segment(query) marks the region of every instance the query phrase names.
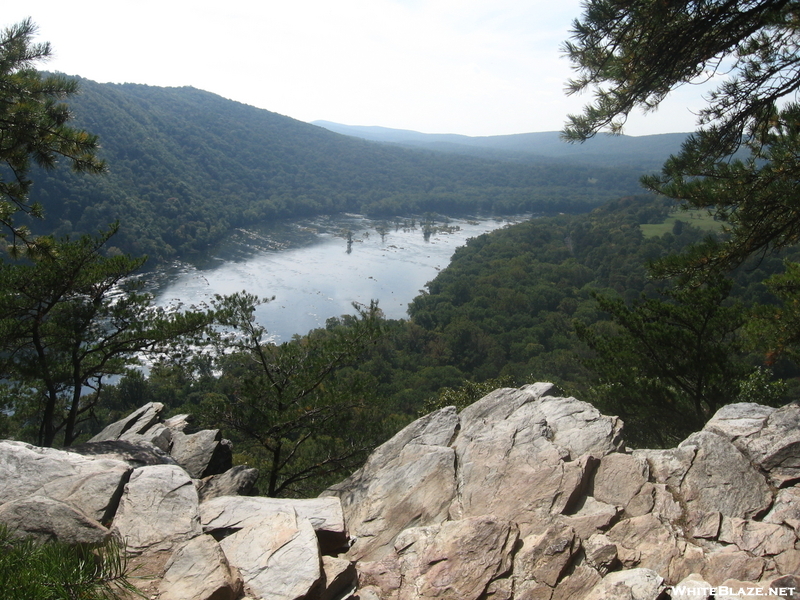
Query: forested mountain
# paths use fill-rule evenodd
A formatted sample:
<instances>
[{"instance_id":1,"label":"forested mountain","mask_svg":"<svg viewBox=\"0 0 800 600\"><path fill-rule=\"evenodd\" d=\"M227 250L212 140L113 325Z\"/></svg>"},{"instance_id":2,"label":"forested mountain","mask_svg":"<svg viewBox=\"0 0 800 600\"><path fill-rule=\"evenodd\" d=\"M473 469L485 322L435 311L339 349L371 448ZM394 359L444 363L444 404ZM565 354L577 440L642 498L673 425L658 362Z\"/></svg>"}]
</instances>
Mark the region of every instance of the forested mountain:
<instances>
[{"instance_id":1,"label":"forested mountain","mask_svg":"<svg viewBox=\"0 0 800 600\"><path fill-rule=\"evenodd\" d=\"M81 94L68 100L77 126L98 134L110 173L99 177L75 176L61 169L35 174L31 200L43 203L47 217L45 222L31 223L35 230L59 235L92 232L118 219L122 226L113 243L122 251L164 259L204 252L232 228L267 219L344 211L383 215L432 211L444 213L581 212L618 196L638 191L641 169L580 164L524 163L394 147L355 139L192 88L166 88L129 84L101 84L81 79Z\"/></svg>"},{"instance_id":2,"label":"forested mountain","mask_svg":"<svg viewBox=\"0 0 800 600\"><path fill-rule=\"evenodd\" d=\"M353 126L324 121L314 121L315 124L335 132L367 140L425 149L504 160L513 160L527 162L548 162L566 164L580 163L610 166L626 166L649 171L659 170L666 159L679 151L688 134L675 133L635 137L624 135L599 135L581 144L571 144L562 140L560 132L555 131L476 137L453 134L427 134L414 131L371 126Z\"/></svg>"}]
</instances>

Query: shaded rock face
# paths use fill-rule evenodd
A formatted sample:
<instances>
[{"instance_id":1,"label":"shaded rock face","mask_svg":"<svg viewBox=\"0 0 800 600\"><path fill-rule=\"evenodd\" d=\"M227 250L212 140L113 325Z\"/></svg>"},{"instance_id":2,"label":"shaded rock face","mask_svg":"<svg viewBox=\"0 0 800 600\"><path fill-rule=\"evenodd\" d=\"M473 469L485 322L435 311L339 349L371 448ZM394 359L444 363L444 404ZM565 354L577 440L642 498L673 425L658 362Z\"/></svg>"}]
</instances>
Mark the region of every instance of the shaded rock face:
<instances>
[{"instance_id":1,"label":"shaded rock face","mask_svg":"<svg viewBox=\"0 0 800 600\"><path fill-rule=\"evenodd\" d=\"M232 467L231 442L222 438L220 430L204 430L191 434L183 432L188 424L188 415L181 415L162 421L163 404L151 401L127 417L108 426L86 443L75 447L72 451L85 455L104 456L125 461L133 467L158 464L177 464L190 474L191 478L198 479L224 473Z\"/></svg>"},{"instance_id":2,"label":"shaded rock face","mask_svg":"<svg viewBox=\"0 0 800 600\"><path fill-rule=\"evenodd\" d=\"M573 600L665 600L670 597L711 597L711 587L729 586L787 590L800 584L800 415L797 404L775 409L746 403L726 406L702 429L672 449L626 451L620 422L573 398L565 398L552 384L540 383L517 389L499 389L459 413L452 406L421 417L374 451L362 468L315 499L280 499L240 496L252 490L257 472L244 466L229 468L230 446L216 430L186 434L186 416L161 421L159 404L146 405L75 452L38 448L17 442L0 442L0 520L18 534L95 545L113 535L125 541L133 564L146 566L134 580L148 598L199 600L267 599L272 600Z\"/></svg>"}]
</instances>

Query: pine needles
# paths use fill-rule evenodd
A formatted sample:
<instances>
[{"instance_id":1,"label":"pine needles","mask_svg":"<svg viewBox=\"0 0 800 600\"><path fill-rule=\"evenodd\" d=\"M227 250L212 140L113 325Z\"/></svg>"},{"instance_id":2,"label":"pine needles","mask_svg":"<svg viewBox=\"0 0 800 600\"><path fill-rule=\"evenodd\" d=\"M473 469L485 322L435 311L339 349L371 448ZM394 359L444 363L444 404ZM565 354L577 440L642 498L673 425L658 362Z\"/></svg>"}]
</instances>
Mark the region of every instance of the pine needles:
<instances>
[{"instance_id":1,"label":"pine needles","mask_svg":"<svg viewBox=\"0 0 800 600\"><path fill-rule=\"evenodd\" d=\"M18 539L13 537L4 526L0 525L0 598L7 600L114 600L139 596L135 588L127 581L125 572L127 567L123 549L113 540L98 548L82 546L70 546L59 542L41 543L28 539Z\"/></svg>"}]
</instances>

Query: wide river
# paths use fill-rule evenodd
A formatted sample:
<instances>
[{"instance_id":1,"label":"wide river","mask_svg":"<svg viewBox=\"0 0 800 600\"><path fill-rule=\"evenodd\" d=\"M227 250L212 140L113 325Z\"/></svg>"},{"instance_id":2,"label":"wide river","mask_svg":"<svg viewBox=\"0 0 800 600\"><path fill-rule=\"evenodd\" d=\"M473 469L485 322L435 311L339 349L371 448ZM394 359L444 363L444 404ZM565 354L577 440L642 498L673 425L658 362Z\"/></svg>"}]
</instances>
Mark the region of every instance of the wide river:
<instances>
[{"instance_id":1,"label":"wide river","mask_svg":"<svg viewBox=\"0 0 800 600\"><path fill-rule=\"evenodd\" d=\"M454 251L468 239L527 217L457 219L438 216L424 224L419 217L385 221L375 221L356 214L289 221L238 231L203 265L176 264L159 272L155 283L156 302L160 305L202 306L217 294L227 294L243 290L262 297L276 297L271 301L258 307L256 314L258 322L266 327L275 341L282 341L324 325L329 317L355 313L352 302L368 305L374 298L388 318L405 318L408 304L440 270L447 266Z\"/></svg>"}]
</instances>

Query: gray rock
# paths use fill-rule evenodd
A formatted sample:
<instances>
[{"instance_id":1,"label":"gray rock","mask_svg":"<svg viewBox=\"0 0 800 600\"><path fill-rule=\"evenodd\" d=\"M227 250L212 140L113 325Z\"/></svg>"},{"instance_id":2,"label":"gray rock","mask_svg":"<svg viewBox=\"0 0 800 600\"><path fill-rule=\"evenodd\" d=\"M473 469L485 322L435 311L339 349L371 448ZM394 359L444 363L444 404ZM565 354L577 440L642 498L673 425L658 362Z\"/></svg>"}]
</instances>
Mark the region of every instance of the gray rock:
<instances>
[{"instance_id":1,"label":"gray rock","mask_svg":"<svg viewBox=\"0 0 800 600\"><path fill-rule=\"evenodd\" d=\"M322 567L323 577L320 594L317 600L336 600L348 595L348 593L354 591L357 585L357 572L354 564L350 561L345 559L328 556L322 556Z\"/></svg>"},{"instance_id":2,"label":"gray rock","mask_svg":"<svg viewBox=\"0 0 800 600\"><path fill-rule=\"evenodd\" d=\"M337 497L324 497L308 499L293 499L258 497L222 496L200 504L201 523L205 532L214 534L218 531L240 530L258 525L263 519L278 513L293 512L301 519L308 520L319 538L323 551L334 551L342 547L348 539L341 502Z\"/></svg>"},{"instance_id":3,"label":"gray rock","mask_svg":"<svg viewBox=\"0 0 800 600\"><path fill-rule=\"evenodd\" d=\"M615 452L602 457L594 478L592 495L599 501L617 506L625 509L648 481L649 477L649 470L646 459L642 457Z\"/></svg>"},{"instance_id":4,"label":"gray rock","mask_svg":"<svg viewBox=\"0 0 800 600\"><path fill-rule=\"evenodd\" d=\"M500 388L488 394L479 400L463 409L459 415L462 427L473 427L486 420L502 420L507 418L522 406L548 395L560 395L558 389L555 385L547 383L536 383L520 389L512 388Z\"/></svg>"},{"instance_id":5,"label":"gray rock","mask_svg":"<svg viewBox=\"0 0 800 600\"><path fill-rule=\"evenodd\" d=\"M96 460L72 453L50 448L41 448L20 442L0 441L0 504L33 496L44 496L65 502L88 517L102 523L109 522L115 511L125 482L132 469L126 464L115 460Z\"/></svg>"},{"instance_id":6,"label":"gray rock","mask_svg":"<svg viewBox=\"0 0 800 600\"><path fill-rule=\"evenodd\" d=\"M580 548L580 543L571 527L560 525L553 525L542 534L529 536L525 538L514 559L514 578L519 581L533 580L539 583L543 583L550 587L555 587L572 561L574 555Z\"/></svg>"},{"instance_id":7,"label":"gray rock","mask_svg":"<svg viewBox=\"0 0 800 600\"><path fill-rule=\"evenodd\" d=\"M755 592L755 588L763 588L767 587L758 584L753 581L747 581L731 578L722 582L714 597L717 600L742 600L742 598L755 597L768 594L766 588L763 592L751 594L747 592L751 591Z\"/></svg>"},{"instance_id":8,"label":"gray rock","mask_svg":"<svg viewBox=\"0 0 800 600\"><path fill-rule=\"evenodd\" d=\"M785 575L796 573L800 573L800 549L792 548L772 557L778 572L779 573ZM800 590L800 585L797 589Z\"/></svg>"},{"instance_id":9,"label":"gray rock","mask_svg":"<svg viewBox=\"0 0 800 600\"><path fill-rule=\"evenodd\" d=\"M193 478L197 479L225 472L232 466L232 455L230 442L222 439L220 430L203 430L194 434L188 435L180 431L173 431L172 436L172 447L170 453L177 463L185 469Z\"/></svg>"},{"instance_id":10,"label":"gray rock","mask_svg":"<svg viewBox=\"0 0 800 600\"><path fill-rule=\"evenodd\" d=\"M418 419L407 426L386 442L374 450L367 460L364 466L343 482L328 489L324 494L344 496L353 488L358 486L359 482L370 477L373 473L378 472L395 462L398 455L403 448L409 445L434 446L446 447L450 445L459 427L459 417L455 408L451 406L433 412Z\"/></svg>"},{"instance_id":11,"label":"gray rock","mask_svg":"<svg viewBox=\"0 0 800 600\"><path fill-rule=\"evenodd\" d=\"M690 528L691 534L694 538L709 539L716 539L719 535L722 519L722 515L717 511L708 512L697 511L690 513Z\"/></svg>"},{"instance_id":12,"label":"gray rock","mask_svg":"<svg viewBox=\"0 0 800 600\"><path fill-rule=\"evenodd\" d=\"M513 580L509 577L504 577L491 581L487 587L484 596L485 600L514 600L514 585Z\"/></svg>"},{"instance_id":13,"label":"gray rock","mask_svg":"<svg viewBox=\"0 0 800 600\"><path fill-rule=\"evenodd\" d=\"M165 573L158 587L161 600L235 600L242 591L242 580L236 571L231 568L218 543L210 535L200 535L179 547L172 555L165 567Z\"/></svg>"},{"instance_id":14,"label":"gray rock","mask_svg":"<svg viewBox=\"0 0 800 600\"><path fill-rule=\"evenodd\" d=\"M136 443L126 440L111 440L86 443L71 447L66 451L89 457L116 460L123 462L134 468L151 465L164 464L178 464L160 448L143 439Z\"/></svg>"},{"instance_id":15,"label":"gray rock","mask_svg":"<svg viewBox=\"0 0 800 600\"><path fill-rule=\"evenodd\" d=\"M597 532L606 530L616 519L622 510L613 505L600 502L591 496L587 496L579 504L576 508L575 512L562 517L561 521L573 528L577 536L582 539L587 539Z\"/></svg>"},{"instance_id":16,"label":"gray rock","mask_svg":"<svg viewBox=\"0 0 800 600\"><path fill-rule=\"evenodd\" d=\"M785 589L782 593L788 594L785 597L791 598L795 600L800 599L800 574L796 571L791 574L788 574L772 579L767 586L764 587L780 590L781 588ZM789 595L790 591L786 588L792 588L791 596Z\"/></svg>"},{"instance_id":17,"label":"gray rock","mask_svg":"<svg viewBox=\"0 0 800 600\"><path fill-rule=\"evenodd\" d=\"M766 566L763 558L755 557L744 551L738 550L736 546L729 546L710 552L700 570L701 575L714 586L721 585L726 579L733 579L755 581L759 580Z\"/></svg>"},{"instance_id":18,"label":"gray rock","mask_svg":"<svg viewBox=\"0 0 800 600\"><path fill-rule=\"evenodd\" d=\"M355 541L348 554L351 560L377 560L391 552L394 540L398 533L408 527L440 523L448 519L449 509L456 492L455 475L455 451L447 446L455 434L458 422L454 407L446 407L412 423L376 450L363 467L343 482L326 490L322 496L334 495L340 498L349 530Z\"/></svg>"},{"instance_id":19,"label":"gray rock","mask_svg":"<svg viewBox=\"0 0 800 600\"><path fill-rule=\"evenodd\" d=\"M71 545L83 544L100 545L106 541L110 534L109 530L96 521L86 516L63 502L46 497L34 496L13 501L0 505L0 523L4 524L10 532L21 537L30 537L39 542L59 541Z\"/></svg>"},{"instance_id":20,"label":"gray rock","mask_svg":"<svg viewBox=\"0 0 800 600\"><path fill-rule=\"evenodd\" d=\"M252 492L259 475L258 469L247 467L243 465L237 465L228 470L223 473L209 476L204 478L197 483L198 492L201 503L202 502L221 496L233 496L238 495L247 496Z\"/></svg>"},{"instance_id":21,"label":"gray rock","mask_svg":"<svg viewBox=\"0 0 800 600\"><path fill-rule=\"evenodd\" d=\"M791 527L800 539L800 487L795 487L778 490L774 503L770 511L763 519L764 523L782 524Z\"/></svg>"},{"instance_id":22,"label":"gray rock","mask_svg":"<svg viewBox=\"0 0 800 600\"><path fill-rule=\"evenodd\" d=\"M646 484L645 488L652 485L653 491L653 512L658 514L662 519L670 522L677 523L685 518L684 510L680 503L680 499L676 499L676 497L670 489L664 484Z\"/></svg>"},{"instance_id":23,"label":"gray rock","mask_svg":"<svg viewBox=\"0 0 800 600\"><path fill-rule=\"evenodd\" d=\"M594 534L582 543L588 565L594 568L602 575L604 575L615 568L619 562L617 556L617 547L605 534Z\"/></svg>"},{"instance_id":24,"label":"gray rock","mask_svg":"<svg viewBox=\"0 0 800 600\"><path fill-rule=\"evenodd\" d=\"M266 600L298 600L305 597L319 585L322 576L320 556L315 532L309 520L297 517L293 509L282 512L275 512L234 531L220 540L220 545L230 564L238 569L246 585L256 597Z\"/></svg>"},{"instance_id":25,"label":"gray rock","mask_svg":"<svg viewBox=\"0 0 800 600\"><path fill-rule=\"evenodd\" d=\"M731 441L759 468L769 472L770 479L775 486L782 486L787 482L800 479L800 404L792 403L776 409L749 403L741 403L726 406L719 410L703 429L724 436Z\"/></svg>"},{"instance_id":26,"label":"gray rock","mask_svg":"<svg viewBox=\"0 0 800 600\"><path fill-rule=\"evenodd\" d=\"M604 577L602 581L596 585L588 596L594 600L657 600L664 589L663 579L657 572L644 568L638 568L629 570L610 573Z\"/></svg>"},{"instance_id":27,"label":"gray rock","mask_svg":"<svg viewBox=\"0 0 800 600\"><path fill-rule=\"evenodd\" d=\"M587 594L600 582L601 578L600 574L594 569L586 565L579 565L563 580L562 580L552 593L551 600L573 600L579 598L587 598Z\"/></svg>"},{"instance_id":28,"label":"gray rock","mask_svg":"<svg viewBox=\"0 0 800 600\"><path fill-rule=\"evenodd\" d=\"M683 544L679 545L677 538L674 533L653 514L649 514L624 520L618 523L607 532L607 537L617 545L617 551L619 559L626 568L639 567L650 569L658 573L668 574L671 562L683 553Z\"/></svg>"},{"instance_id":29,"label":"gray rock","mask_svg":"<svg viewBox=\"0 0 800 600\"><path fill-rule=\"evenodd\" d=\"M697 450L696 446L689 444L682 444L678 447L669 449L649 449L633 450L632 455L646 460L651 478L657 483L663 484L674 490L679 489L686 475L694 460Z\"/></svg>"},{"instance_id":30,"label":"gray rock","mask_svg":"<svg viewBox=\"0 0 800 600\"><path fill-rule=\"evenodd\" d=\"M594 469L594 460L620 448L621 423L615 418L602 416L596 409L573 398L536 397L522 390L498 390L461 413L462 428L454 444L458 467L458 496L451 513L458 517L492 514L518 522L523 536L541 532L549 526L551 515L572 512L588 486L588 479ZM464 418L467 410L471 416Z\"/></svg>"},{"instance_id":31,"label":"gray rock","mask_svg":"<svg viewBox=\"0 0 800 600\"><path fill-rule=\"evenodd\" d=\"M755 556L772 556L793 548L796 538L793 530L783 525L733 518L723 516L718 538L720 542L734 544L739 548Z\"/></svg>"},{"instance_id":32,"label":"gray rock","mask_svg":"<svg viewBox=\"0 0 800 600\"><path fill-rule=\"evenodd\" d=\"M517 528L510 522L490 516L481 516L458 521L452 521L426 528L411 528L396 540L395 549L399 557L401 584L399 592L399 599L428 598L450 598L462 600L476 600L483 597L490 582L506 573L511 567L513 551L518 538Z\"/></svg>"},{"instance_id":33,"label":"gray rock","mask_svg":"<svg viewBox=\"0 0 800 600\"><path fill-rule=\"evenodd\" d=\"M769 473L770 481L777 486L783 486L790 482L800 480L800 404L793 403L781 407L773 411L768 417L764 426L757 434L737 440L737 444L755 465Z\"/></svg>"},{"instance_id":34,"label":"gray rock","mask_svg":"<svg viewBox=\"0 0 800 600\"><path fill-rule=\"evenodd\" d=\"M696 455L680 486L680 493L690 511L719 512L725 516L748 519L765 512L772 503L772 493L765 478L731 441L717 434L706 431L691 434L679 447L696 446Z\"/></svg>"},{"instance_id":35,"label":"gray rock","mask_svg":"<svg viewBox=\"0 0 800 600\"><path fill-rule=\"evenodd\" d=\"M163 425L167 428L174 431L180 431L182 432L189 426L192 419L191 415L187 414L179 414L164 420Z\"/></svg>"},{"instance_id":36,"label":"gray rock","mask_svg":"<svg viewBox=\"0 0 800 600\"><path fill-rule=\"evenodd\" d=\"M768 418L776 409L753 403L735 403L721 407L702 429L722 436L733 442L743 437L747 438L757 434L762 430L766 423Z\"/></svg>"},{"instance_id":37,"label":"gray rock","mask_svg":"<svg viewBox=\"0 0 800 600\"><path fill-rule=\"evenodd\" d=\"M148 550L172 549L180 544L201 534L197 492L191 479L183 469L174 465L157 465L143 467L134 471L125 488L112 528L118 537L125 541L129 552L138 554Z\"/></svg>"},{"instance_id":38,"label":"gray rock","mask_svg":"<svg viewBox=\"0 0 800 600\"><path fill-rule=\"evenodd\" d=\"M592 405L571 397L567 398L549 395L541 398L537 403L537 412L543 415L553 435L552 442L556 445L567 450L570 460L575 460L579 457L588 454L597 458L623 450L622 429L624 424L616 417L603 415Z\"/></svg>"},{"instance_id":39,"label":"gray rock","mask_svg":"<svg viewBox=\"0 0 800 600\"><path fill-rule=\"evenodd\" d=\"M109 425L88 441L95 442L124 439L126 435L141 436L152 427L159 422L160 415L164 408L163 404L158 402L151 402L146 404L123 419Z\"/></svg>"},{"instance_id":40,"label":"gray rock","mask_svg":"<svg viewBox=\"0 0 800 600\"><path fill-rule=\"evenodd\" d=\"M708 600L714 597L711 592L712 585L704 580L700 574L694 573L689 575L674 586L671 592L671 598L675 600L682 600L686 599L697 600Z\"/></svg>"}]
</instances>

